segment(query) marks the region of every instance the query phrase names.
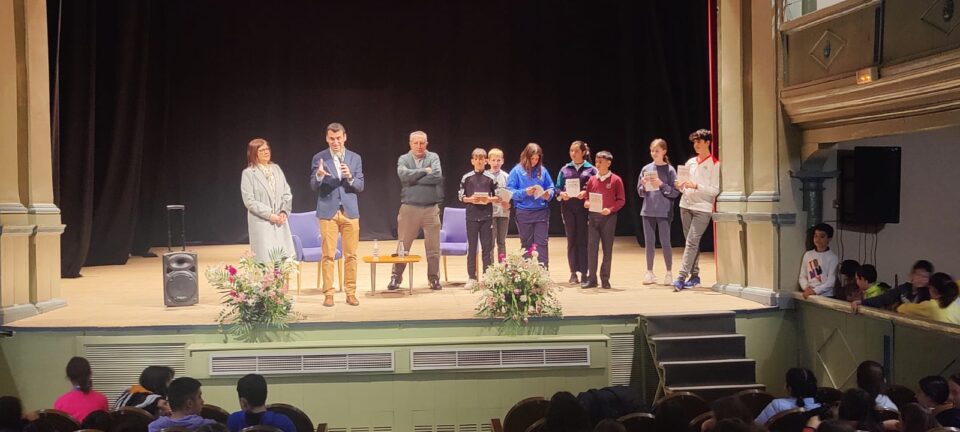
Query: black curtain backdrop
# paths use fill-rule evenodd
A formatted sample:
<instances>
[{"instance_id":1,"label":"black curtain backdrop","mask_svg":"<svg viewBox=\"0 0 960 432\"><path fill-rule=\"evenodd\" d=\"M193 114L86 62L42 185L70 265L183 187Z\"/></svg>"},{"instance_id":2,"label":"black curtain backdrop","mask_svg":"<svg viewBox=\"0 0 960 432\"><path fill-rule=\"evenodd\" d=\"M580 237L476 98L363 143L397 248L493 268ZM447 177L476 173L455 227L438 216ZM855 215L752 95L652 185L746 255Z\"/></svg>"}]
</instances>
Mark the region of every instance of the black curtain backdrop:
<instances>
[{"instance_id":1,"label":"black curtain backdrop","mask_svg":"<svg viewBox=\"0 0 960 432\"><path fill-rule=\"evenodd\" d=\"M293 190L295 211L311 211L316 199L308 184L311 155L327 147L323 138L327 123L342 122L348 130L347 146L362 155L367 185L360 199L362 238L395 238L400 186L395 174L396 158L407 150L408 133L419 129L429 133L430 149L440 155L445 175L446 205L455 206L459 176L471 169L468 158L472 147L502 147L510 170L526 142L539 142L545 149L544 163L553 175L568 160L567 149L574 139L586 140L594 152L605 149L615 154L613 168L627 183L627 204L618 222L619 235L642 235L635 184L641 167L650 162L648 144L654 137L666 138L672 163L682 163L694 153L686 135L709 124L706 0L612 1L321 1L49 0L52 60L59 41L59 97L54 101L58 134L54 136L55 191L67 228L62 239L64 277L78 276L83 265L124 264L129 256L166 243L166 204L185 204L187 237L192 244L246 243L246 217L239 193L239 175L245 164L245 144L254 137L266 137ZM679 217L673 222L673 245L683 245ZM555 207L550 232L563 233L559 210ZM707 233L704 249L712 250L712 233Z\"/></svg>"}]
</instances>

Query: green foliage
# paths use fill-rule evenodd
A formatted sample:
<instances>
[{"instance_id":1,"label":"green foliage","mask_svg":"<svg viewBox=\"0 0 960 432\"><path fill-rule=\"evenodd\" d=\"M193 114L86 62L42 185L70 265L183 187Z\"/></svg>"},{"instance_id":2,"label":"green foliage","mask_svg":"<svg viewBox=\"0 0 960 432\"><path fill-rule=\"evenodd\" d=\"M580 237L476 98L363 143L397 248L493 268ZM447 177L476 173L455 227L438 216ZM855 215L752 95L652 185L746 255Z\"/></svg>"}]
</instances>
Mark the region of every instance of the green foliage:
<instances>
[{"instance_id":1,"label":"green foliage","mask_svg":"<svg viewBox=\"0 0 960 432\"><path fill-rule=\"evenodd\" d=\"M530 317L547 316L562 317L562 308L556 295L558 288L550 278L548 272L537 260L537 251L532 249L529 258L525 258L522 251L508 254L499 262L487 268L474 290L482 293L477 309L477 316L502 319L508 325L527 325Z\"/></svg>"}]
</instances>

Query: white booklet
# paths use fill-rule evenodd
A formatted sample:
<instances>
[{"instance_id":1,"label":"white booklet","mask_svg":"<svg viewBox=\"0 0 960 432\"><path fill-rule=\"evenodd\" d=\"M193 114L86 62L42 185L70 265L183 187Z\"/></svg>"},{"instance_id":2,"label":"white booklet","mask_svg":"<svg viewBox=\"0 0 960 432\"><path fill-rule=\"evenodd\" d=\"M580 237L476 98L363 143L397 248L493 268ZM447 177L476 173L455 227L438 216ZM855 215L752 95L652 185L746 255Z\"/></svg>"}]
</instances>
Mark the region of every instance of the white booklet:
<instances>
[{"instance_id":1,"label":"white booklet","mask_svg":"<svg viewBox=\"0 0 960 432\"><path fill-rule=\"evenodd\" d=\"M481 205L489 203L490 195L489 193L480 192L476 192L471 195L471 197L477 200L476 204L481 204Z\"/></svg>"},{"instance_id":2,"label":"white booklet","mask_svg":"<svg viewBox=\"0 0 960 432\"><path fill-rule=\"evenodd\" d=\"M654 170L650 171L645 171L643 174L644 183L644 187L645 191L654 191L659 190L659 187L653 185L653 180L657 179L658 175L657 171Z\"/></svg>"},{"instance_id":3,"label":"white booklet","mask_svg":"<svg viewBox=\"0 0 960 432\"><path fill-rule=\"evenodd\" d=\"M570 198L575 198L579 195L580 191L580 182L579 178L565 179L565 191Z\"/></svg>"},{"instance_id":4,"label":"white booklet","mask_svg":"<svg viewBox=\"0 0 960 432\"><path fill-rule=\"evenodd\" d=\"M677 169L677 181L683 183L681 182L686 182L690 180L690 168L686 165L679 165Z\"/></svg>"},{"instance_id":5,"label":"white booklet","mask_svg":"<svg viewBox=\"0 0 960 432\"><path fill-rule=\"evenodd\" d=\"M540 185L535 185L533 186L534 190L534 198L542 198L544 191L543 187Z\"/></svg>"},{"instance_id":6,"label":"white booklet","mask_svg":"<svg viewBox=\"0 0 960 432\"><path fill-rule=\"evenodd\" d=\"M602 212L603 208L603 199L602 194L598 193L589 193L589 211L598 213Z\"/></svg>"},{"instance_id":7,"label":"white booklet","mask_svg":"<svg viewBox=\"0 0 960 432\"><path fill-rule=\"evenodd\" d=\"M501 199L501 202L507 202L511 201L512 197L512 193L507 188L499 187L496 192L497 196Z\"/></svg>"}]
</instances>

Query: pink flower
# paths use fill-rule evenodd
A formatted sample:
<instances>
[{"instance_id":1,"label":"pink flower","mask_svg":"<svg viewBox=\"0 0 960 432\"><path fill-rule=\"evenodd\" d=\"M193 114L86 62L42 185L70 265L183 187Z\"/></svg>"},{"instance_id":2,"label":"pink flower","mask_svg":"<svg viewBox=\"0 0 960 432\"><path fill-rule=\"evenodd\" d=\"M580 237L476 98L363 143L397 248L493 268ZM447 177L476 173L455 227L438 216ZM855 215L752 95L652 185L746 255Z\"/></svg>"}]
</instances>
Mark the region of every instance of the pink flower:
<instances>
[{"instance_id":1,"label":"pink flower","mask_svg":"<svg viewBox=\"0 0 960 432\"><path fill-rule=\"evenodd\" d=\"M519 288L515 288L513 291L515 295L519 295L521 294L521 290Z\"/></svg>"},{"instance_id":2,"label":"pink flower","mask_svg":"<svg viewBox=\"0 0 960 432\"><path fill-rule=\"evenodd\" d=\"M498 255L498 262L503 262L505 260L506 256L504 253L502 253Z\"/></svg>"},{"instance_id":3,"label":"pink flower","mask_svg":"<svg viewBox=\"0 0 960 432\"><path fill-rule=\"evenodd\" d=\"M237 270L235 267L231 266L227 266L227 268L226 268L230 274L231 275L236 275L237 271Z\"/></svg>"},{"instance_id":4,"label":"pink flower","mask_svg":"<svg viewBox=\"0 0 960 432\"><path fill-rule=\"evenodd\" d=\"M233 276L229 276L228 278L228 282L232 284L235 282L235 277Z\"/></svg>"},{"instance_id":5,"label":"pink flower","mask_svg":"<svg viewBox=\"0 0 960 432\"><path fill-rule=\"evenodd\" d=\"M238 297L238 293L234 290L232 290L229 292L229 296L234 297L234 298Z\"/></svg>"}]
</instances>

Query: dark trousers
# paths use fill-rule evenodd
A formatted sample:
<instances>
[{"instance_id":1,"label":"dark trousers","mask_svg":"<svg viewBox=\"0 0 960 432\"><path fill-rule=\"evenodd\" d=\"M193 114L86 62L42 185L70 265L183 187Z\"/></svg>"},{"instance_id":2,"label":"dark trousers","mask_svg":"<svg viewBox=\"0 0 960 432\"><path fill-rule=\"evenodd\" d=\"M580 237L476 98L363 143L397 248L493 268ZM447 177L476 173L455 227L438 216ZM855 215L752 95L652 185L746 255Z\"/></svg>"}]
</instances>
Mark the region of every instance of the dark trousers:
<instances>
[{"instance_id":1,"label":"dark trousers","mask_svg":"<svg viewBox=\"0 0 960 432\"><path fill-rule=\"evenodd\" d=\"M567 242L567 257L570 270L571 273L579 272L584 276L588 270L587 255L587 250L586 250L588 239L587 229L588 209L583 207L584 200L572 198L561 203L561 212L565 230Z\"/></svg>"},{"instance_id":2,"label":"dark trousers","mask_svg":"<svg viewBox=\"0 0 960 432\"><path fill-rule=\"evenodd\" d=\"M529 250L531 246L535 244L537 248L539 262L547 268L549 263L548 246L548 233L550 212L549 208L535 210L528 210L516 209L516 223L523 250Z\"/></svg>"},{"instance_id":3,"label":"dark trousers","mask_svg":"<svg viewBox=\"0 0 960 432\"><path fill-rule=\"evenodd\" d=\"M482 251L483 271L492 264L492 250L493 244L492 221L488 218L487 220L477 221L467 220L466 225L468 245L467 254L467 272L470 279L478 279L476 262L477 258L477 245L478 237Z\"/></svg>"},{"instance_id":4,"label":"dark trousers","mask_svg":"<svg viewBox=\"0 0 960 432\"><path fill-rule=\"evenodd\" d=\"M588 281L596 281L597 277L599 253L599 248L602 243L603 251L603 261L599 269L600 281L610 281L612 254L617 218L616 212L606 216L596 213L590 213L588 221L588 252L589 268Z\"/></svg>"},{"instance_id":5,"label":"dark trousers","mask_svg":"<svg viewBox=\"0 0 960 432\"><path fill-rule=\"evenodd\" d=\"M500 260L499 256L504 256L507 254L506 245L506 238L508 230L509 217L494 217L492 220L492 230L497 249L497 261Z\"/></svg>"}]
</instances>

